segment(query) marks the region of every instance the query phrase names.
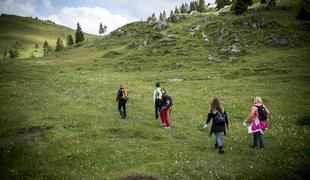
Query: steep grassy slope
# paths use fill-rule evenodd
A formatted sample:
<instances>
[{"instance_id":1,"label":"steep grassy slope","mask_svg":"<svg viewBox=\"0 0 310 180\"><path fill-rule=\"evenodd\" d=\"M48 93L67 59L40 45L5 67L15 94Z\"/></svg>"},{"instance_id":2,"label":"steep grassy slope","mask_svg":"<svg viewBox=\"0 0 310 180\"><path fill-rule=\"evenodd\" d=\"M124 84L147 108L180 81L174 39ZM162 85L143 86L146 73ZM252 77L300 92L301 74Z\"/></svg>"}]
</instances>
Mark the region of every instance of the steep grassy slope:
<instances>
[{"instance_id":1,"label":"steep grassy slope","mask_svg":"<svg viewBox=\"0 0 310 180\"><path fill-rule=\"evenodd\" d=\"M11 15L6 15L2 14L0 17L0 39L1 39L0 43L1 59L2 57L2 53L4 48L10 48L13 42L17 42L22 45L20 58L27 58L31 56L33 52L36 57L43 55L42 49L44 41L47 40L50 45L54 47L56 43L57 37L61 37L65 44L67 35L70 34L74 37L75 31L69 28L29 17L23 17ZM37 42L39 45L39 49L35 49L35 45ZM92 36L85 34L86 38L91 38Z\"/></svg>"},{"instance_id":2,"label":"steep grassy slope","mask_svg":"<svg viewBox=\"0 0 310 180\"><path fill-rule=\"evenodd\" d=\"M118 179L130 176L142 177L149 176L159 179L304 179L309 176L310 165L309 146L309 119L310 101L309 94L309 70L310 64L309 31L295 18L300 4L287 4L288 8L252 11L242 16L229 15L221 17L206 14L196 17L191 16L183 17L178 24L168 23L168 29L161 31L154 30L154 24L143 22L131 23L114 32L107 38L88 43L82 47L57 53L41 58L14 61L8 60L0 62L0 168L0 178L5 178L100 179ZM242 125L242 121L249 113L253 97L260 95L271 112L269 121L270 128L264 135L266 150L251 149L252 137ZM202 129L212 100L216 95L220 98L229 116L230 128L222 140L225 151L223 156L214 149L214 135L209 139L209 128ZM172 128L168 130L162 129L160 122L154 119L152 99L153 87L158 80L174 99L174 106L170 116ZM115 101L116 92L120 83L129 87L128 118L124 121L120 120ZM229 50L235 33L238 37L238 46L242 52L235 54ZM253 20L253 15L265 22L259 27L255 27L260 20ZM222 41L219 41L223 22L225 23ZM145 39L149 41L148 45L140 47ZM193 36L189 33L199 25ZM210 41L206 44L203 32ZM183 81L170 81L177 78Z\"/></svg>"}]
</instances>

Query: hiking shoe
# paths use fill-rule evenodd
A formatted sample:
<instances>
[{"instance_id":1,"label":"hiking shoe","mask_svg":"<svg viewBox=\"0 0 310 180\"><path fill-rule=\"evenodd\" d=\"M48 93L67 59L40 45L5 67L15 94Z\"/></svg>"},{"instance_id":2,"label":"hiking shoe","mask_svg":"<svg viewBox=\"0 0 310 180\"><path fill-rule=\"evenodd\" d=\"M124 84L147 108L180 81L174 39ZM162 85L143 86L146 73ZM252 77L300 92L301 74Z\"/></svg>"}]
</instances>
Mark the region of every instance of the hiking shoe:
<instances>
[{"instance_id":1,"label":"hiking shoe","mask_svg":"<svg viewBox=\"0 0 310 180\"><path fill-rule=\"evenodd\" d=\"M170 127L163 127L166 129L170 129Z\"/></svg>"},{"instance_id":2,"label":"hiking shoe","mask_svg":"<svg viewBox=\"0 0 310 180\"><path fill-rule=\"evenodd\" d=\"M222 154L224 153L223 146L219 146L218 150L219 148L219 153Z\"/></svg>"},{"instance_id":3,"label":"hiking shoe","mask_svg":"<svg viewBox=\"0 0 310 180\"><path fill-rule=\"evenodd\" d=\"M262 151L266 150L264 148L260 148L261 152Z\"/></svg>"},{"instance_id":4,"label":"hiking shoe","mask_svg":"<svg viewBox=\"0 0 310 180\"><path fill-rule=\"evenodd\" d=\"M219 148L217 147L219 147L217 143L213 146L217 149Z\"/></svg>"}]
</instances>

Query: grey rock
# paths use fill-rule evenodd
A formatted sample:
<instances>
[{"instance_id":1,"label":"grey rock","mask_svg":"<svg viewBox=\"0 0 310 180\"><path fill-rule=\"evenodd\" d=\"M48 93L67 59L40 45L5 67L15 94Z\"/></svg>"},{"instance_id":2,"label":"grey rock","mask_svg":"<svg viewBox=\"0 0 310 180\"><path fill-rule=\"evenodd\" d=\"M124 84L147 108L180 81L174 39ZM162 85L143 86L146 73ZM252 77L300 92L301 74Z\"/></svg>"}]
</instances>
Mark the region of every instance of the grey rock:
<instances>
[{"instance_id":1,"label":"grey rock","mask_svg":"<svg viewBox=\"0 0 310 180\"><path fill-rule=\"evenodd\" d=\"M155 27L157 30L161 30L166 29L167 26L165 22L158 22Z\"/></svg>"},{"instance_id":2,"label":"grey rock","mask_svg":"<svg viewBox=\"0 0 310 180\"><path fill-rule=\"evenodd\" d=\"M195 16L199 16L201 14L199 12L195 10L195 11L190 12L190 15Z\"/></svg>"}]
</instances>

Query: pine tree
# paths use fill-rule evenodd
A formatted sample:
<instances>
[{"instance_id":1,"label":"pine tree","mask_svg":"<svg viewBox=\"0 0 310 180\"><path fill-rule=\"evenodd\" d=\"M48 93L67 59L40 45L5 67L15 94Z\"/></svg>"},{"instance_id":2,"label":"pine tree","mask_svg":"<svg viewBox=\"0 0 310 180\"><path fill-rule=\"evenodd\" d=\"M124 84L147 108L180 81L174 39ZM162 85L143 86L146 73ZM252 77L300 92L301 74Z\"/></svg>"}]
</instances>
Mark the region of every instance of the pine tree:
<instances>
[{"instance_id":1,"label":"pine tree","mask_svg":"<svg viewBox=\"0 0 310 180\"><path fill-rule=\"evenodd\" d=\"M153 13L151 17L152 21L154 22L158 21L157 20L155 13Z\"/></svg>"},{"instance_id":2,"label":"pine tree","mask_svg":"<svg viewBox=\"0 0 310 180\"><path fill-rule=\"evenodd\" d=\"M77 23L77 27L75 35L76 35L75 38L75 43L79 43L84 41L84 34L79 23Z\"/></svg>"},{"instance_id":3,"label":"pine tree","mask_svg":"<svg viewBox=\"0 0 310 180\"><path fill-rule=\"evenodd\" d=\"M51 45L50 47L48 43L45 39L45 41L43 45L43 49L44 55L46 55L52 50Z\"/></svg>"},{"instance_id":4,"label":"pine tree","mask_svg":"<svg viewBox=\"0 0 310 180\"><path fill-rule=\"evenodd\" d=\"M247 7L253 3L253 1L251 0L234 0L233 3L233 4L231 8L231 10L235 12L235 14L241 14L245 12L246 10L247 12Z\"/></svg>"},{"instance_id":5,"label":"pine tree","mask_svg":"<svg viewBox=\"0 0 310 180\"><path fill-rule=\"evenodd\" d=\"M198 6L198 10L201 14L202 13L206 11L205 2L204 0L199 0Z\"/></svg>"},{"instance_id":6,"label":"pine tree","mask_svg":"<svg viewBox=\"0 0 310 180\"><path fill-rule=\"evenodd\" d=\"M103 33L105 36L106 31L107 33L107 28L108 28L105 24L103 27Z\"/></svg>"},{"instance_id":7,"label":"pine tree","mask_svg":"<svg viewBox=\"0 0 310 180\"><path fill-rule=\"evenodd\" d=\"M71 34L68 34L67 37L67 39L66 43L67 41L67 46L70 46L74 44L74 42Z\"/></svg>"},{"instance_id":8,"label":"pine tree","mask_svg":"<svg viewBox=\"0 0 310 180\"><path fill-rule=\"evenodd\" d=\"M180 8L180 12L183 13L187 13L185 11L185 7L183 3Z\"/></svg>"},{"instance_id":9,"label":"pine tree","mask_svg":"<svg viewBox=\"0 0 310 180\"><path fill-rule=\"evenodd\" d=\"M163 19L166 20L167 19L166 14L165 10L164 12L163 10Z\"/></svg>"},{"instance_id":10,"label":"pine tree","mask_svg":"<svg viewBox=\"0 0 310 180\"><path fill-rule=\"evenodd\" d=\"M64 49L64 45L62 39L58 37L57 40L55 48L55 51L60 51Z\"/></svg>"},{"instance_id":11,"label":"pine tree","mask_svg":"<svg viewBox=\"0 0 310 180\"><path fill-rule=\"evenodd\" d=\"M196 11L197 10L196 5L196 1L193 1L190 3L189 12Z\"/></svg>"},{"instance_id":12,"label":"pine tree","mask_svg":"<svg viewBox=\"0 0 310 180\"><path fill-rule=\"evenodd\" d=\"M186 13L190 12L189 11L189 6L186 2L184 5L185 14Z\"/></svg>"},{"instance_id":13,"label":"pine tree","mask_svg":"<svg viewBox=\"0 0 310 180\"><path fill-rule=\"evenodd\" d=\"M172 19L174 15L174 13L171 9L169 18Z\"/></svg>"},{"instance_id":14,"label":"pine tree","mask_svg":"<svg viewBox=\"0 0 310 180\"><path fill-rule=\"evenodd\" d=\"M175 9L174 14L179 14L180 13L178 7L176 5Z\"/></svg>"},{"instance_id":15,"label":"pine tree","mask_svg":"<svg viewBox=\"0 0 310 180\"><path fill-rule=\"evenodd\" d=\"M8 48L5 48L3 52L3 59L6 59L8 54Z\"/></svg>"},{"instance_id":16,"label":"pine tree","mask_svg":"<svg viewBox=\"0 0 310 180\"><path fill-rule=\"evenodd\" d=\"M35 45L35 49L39 49L39 46L37 42Z\"/></svg>"},{"instance_id":17,"label":"pine tree","mask_svg":"<svg viewBox=\"0 0 310 180\"><path fill-rule=\"evenodd\" d=\"M17 48L11 48L9 51L9 55L11 59L14 59L18 57L19 56L19 52Z\"/></svg>"},{"instance_id":18,"label":"pine tree","mask_svg":"<svg viewBox=\"0 0 310 180\"><path fill-rule=\"evenodd\" d=\"M220 9L226 6L226 5L230 5L231 4L230 0L216 0L215 2L217 5L217 9Z\"/></svg>"},{"instance_id":19,"label":"pine tree","mask_svg":"<svg viewBox=\"0 0 310 180\"><path fill-rule=\"evenodd\" d=\"M104 31L102 23L100 23L99 28L99 35L104 34Z\"/></svg>"},{"instance_id":20,"label":"pine tree","mask_svg":"<svg viewBox=\"0 0 310 180\"><path fill-rule=\"evenodd\" d=\"M159 20L162 21L163 21L163 15L160 11Z\"/></svg>"}]
</instances>

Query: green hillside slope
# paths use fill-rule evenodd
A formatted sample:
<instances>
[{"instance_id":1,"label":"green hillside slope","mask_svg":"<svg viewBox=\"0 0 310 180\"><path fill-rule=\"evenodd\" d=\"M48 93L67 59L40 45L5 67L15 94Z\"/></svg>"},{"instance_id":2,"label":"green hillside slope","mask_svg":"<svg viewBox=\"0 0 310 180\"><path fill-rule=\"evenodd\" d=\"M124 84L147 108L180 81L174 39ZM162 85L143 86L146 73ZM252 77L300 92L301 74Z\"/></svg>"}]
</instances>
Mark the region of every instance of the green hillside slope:
<instances>
[{"instance_id":1,"label":"green hillside slope","mask_svg":"<svg viewBox=\"0 0 310 180\"><path fill-rule=\"evenodd\" d=\"M2 54L4 48L10 48L13 43L17 43L21 44L21 53L20 58L27 58L31 56L33 52L36 57L43 55L42 47L45 40L47 40L49 44L53 47L55 47L56 41L58 37L62 38L65 44L67 35L70 34L74 37L75 33L75 30L59 25L33 18L29 17L23 17L12 15L8 15L2 14L0 17L0 50ZM39 48L37 51L34 47L37 42L39 44ZM93 37L86 34L86 38Z\"/></svg>"},{"instance_id":2,"label":"green hillside slope","mask_svg":"<svg viewBox=\"0 0 310 180\"><path fill-rule=\"evenodd\" d=\"M310 170L310 130L310 73L310 39L308 22L301 22L295 18L304 1L281 0L276 8L266 8L258 3L254 4L248 12L240 16L216 12L197 15L182 15L178 23L166 22L167 28L158 31L155 27L158 23L134 22L126 25L112 32L109 36L86 43L80 47L50 54L46 57L0 61L0 179L192 179L308 179ZM249 113L255 96L261 96L272 115L268 118L269 129L264 133L265 151L251 148L253 137L242 124ZM210 136L210 123L208 128L203 129L212 99L217 96L221 100L229 119L229 129L226 136L220 134L225 153L220 155L214 147L215 139L214 135ZM154 118L153 91L156 82L160 82L172 97L174 104L170 115L171 129L163 129L161 121ZM129 100L127 104L127 118L122 120L117 109L116 94L120 84L129 88Z\"/></svg>"}]
</instances>

